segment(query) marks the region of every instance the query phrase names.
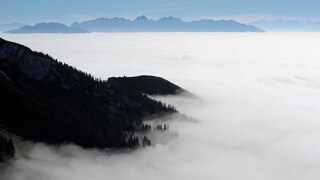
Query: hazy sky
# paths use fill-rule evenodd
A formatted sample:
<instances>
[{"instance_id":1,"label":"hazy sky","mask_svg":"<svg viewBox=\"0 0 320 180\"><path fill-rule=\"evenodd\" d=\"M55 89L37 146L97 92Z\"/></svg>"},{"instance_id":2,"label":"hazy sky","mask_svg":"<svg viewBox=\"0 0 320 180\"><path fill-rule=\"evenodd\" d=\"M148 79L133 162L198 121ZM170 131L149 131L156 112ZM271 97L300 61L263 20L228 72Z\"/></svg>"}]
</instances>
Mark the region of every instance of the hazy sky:
<instances>
[{"instance_id":1,"label":"hazy sky","mask_svg":"<svg viewBox=\"0 0 320 180\"><path fill-rule=\"evenodd\" d=\"M318 11L320 4L319 0L230 0L0 0L0 23L4 23L19 22L32 24L42 21L46 22L55 21L66 23L91 19L99 17L109 17L120 16L129 18L133 18L138 15L145 15L156 19L163 16L177 16L187 20L204 18L227 19L235 19L244 22L260 19L275 19L279 18L288 19L310 19L315 20L320 19L320 11Z\"/></svg>"}]
</instances>

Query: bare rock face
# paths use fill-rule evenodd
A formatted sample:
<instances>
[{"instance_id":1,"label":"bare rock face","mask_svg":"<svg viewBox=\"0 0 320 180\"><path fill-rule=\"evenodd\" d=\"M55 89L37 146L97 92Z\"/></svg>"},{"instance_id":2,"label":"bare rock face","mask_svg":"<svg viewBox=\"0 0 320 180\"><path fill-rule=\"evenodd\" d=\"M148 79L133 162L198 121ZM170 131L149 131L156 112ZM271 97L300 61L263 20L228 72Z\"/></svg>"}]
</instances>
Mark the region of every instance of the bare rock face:
<instances>
[{"instance_id":1,"label":"bare rock face","mask_svg":"<svg viewBox=\"0 0 320 180\"><path fill-rule=\"evenodd\" d=\"M43 80L48 74L53 62L51 62L49 58L44 55L42 56L44 57L38 56L36 56L29 52L31 51L31 50L27 48L21 48L21 46L13 43L8 43L4 41L4 40L0 38L0 57L1 59L5 59L12 63L17 64L20 69L24 75L25 74L28 78L31 78L37 80Z\"/></svg>"}]
</instances>

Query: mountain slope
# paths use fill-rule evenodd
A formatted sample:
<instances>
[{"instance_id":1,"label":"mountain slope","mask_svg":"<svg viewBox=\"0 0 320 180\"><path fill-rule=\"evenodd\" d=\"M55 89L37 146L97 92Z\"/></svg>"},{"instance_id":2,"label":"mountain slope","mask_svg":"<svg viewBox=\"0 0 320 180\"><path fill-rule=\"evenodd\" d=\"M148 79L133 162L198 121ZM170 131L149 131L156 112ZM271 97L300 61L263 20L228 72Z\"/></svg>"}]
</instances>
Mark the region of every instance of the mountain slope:
<instances>
[{"instance_id":1,"label":"mountain slope","mask_svg":"<svg viewBox=\"0 0 320 180\"><path fill-rule=\"evenodd\" d=\"M107 81L97 80L90 75L55 60L49 56L44 54L32 51L28 48L18 44L6 41L0 38L0 125L5 127L6 130L28 140L44 142L55 144L68 143L74 143L84 147L129 147L138 145L127 139L136 131L139 131L143 127L142 119L151 116L160 116L169 113L173 113L177 111L173 108L164 106L162 103L150 99L138 91L125 88L120 88Z\"/></svg>"},{"instance_id":2,"label":"mountain slope","mask_svg":"<svg viewBox=\"0 0 320 180\"><path fill-rule=\"evenodd\" d=\"M5 161L13 157L14 157L15 153L15 148L12 139L5 133L7 132L2 131L1 127L0 129L0 163Z\"/></svg>"},{"instance_id":3,"label":"mountain slope","mask_svg":"<svg viewBox=\"0 0 320 180\"><path fill-rule=\"evenodd\" d=\"M108 82L114 86L124 89L135 90L139 92L144 93L150 95L173 95L181 93L186 92L185 90L178 86L164 79L159 77L150 76L142 75L144 76L130 77L121 77L115 78L117 77L110 78L109 77Z\"/></svg>"}]
</instances>

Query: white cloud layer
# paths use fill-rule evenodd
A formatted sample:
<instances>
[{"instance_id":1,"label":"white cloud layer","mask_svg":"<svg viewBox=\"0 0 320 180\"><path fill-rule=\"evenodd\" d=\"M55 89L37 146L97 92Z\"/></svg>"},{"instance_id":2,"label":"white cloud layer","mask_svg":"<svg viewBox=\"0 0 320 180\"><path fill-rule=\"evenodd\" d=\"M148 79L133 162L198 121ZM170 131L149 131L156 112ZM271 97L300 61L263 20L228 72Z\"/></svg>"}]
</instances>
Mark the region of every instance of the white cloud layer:
<instances>
[{"instance_id":1,"label":"white cloud layer","mask_svg":"<svg viewBox=\"0 0 320 180\"><path fill-rule=\"evenodd\" d=\"M183 112L199 119L201 123L171 122L170 129L178 132L178 136L165 143L131 152L104 152L96 150L87 150L71 145L56 147L37 144L27 153L28 158L18 158L3 175L10 180L90 179L94 180L111 179L171 179L234 180L238 179L255 180L318 180L320 176L320 110L320 33L93 33L82 35L50 35L46 34L20 35L2 35L5 39L24 44L35 50L45 52L60 60L105 79L111 76L130 76L144 74L161 76L185 88L198 96L201 100L197 100L181 97L171 97L159 98L175 105Z\"/></svg>"}]
</instances>

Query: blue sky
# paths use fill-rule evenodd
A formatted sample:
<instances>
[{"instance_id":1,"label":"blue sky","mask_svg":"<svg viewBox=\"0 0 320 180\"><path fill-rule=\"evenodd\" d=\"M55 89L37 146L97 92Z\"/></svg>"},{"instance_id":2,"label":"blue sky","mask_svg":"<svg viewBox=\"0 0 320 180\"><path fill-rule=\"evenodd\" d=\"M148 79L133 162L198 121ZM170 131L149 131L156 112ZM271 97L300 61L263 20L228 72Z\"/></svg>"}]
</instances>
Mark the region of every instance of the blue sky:
<instances>
[{"instance_id":1,"label":"blue sky","mask_svg":"<svg viewBox=\"0 0 320 180\"><path fill-rule=\"evenodd\" d=\"M91 19L99 17L113 17L118 16L130 18L140 15L145 15L151 18L156 19L165 16L175 16L180 17L186 20L191 20L204 18L223 19L235 19L242 22L247 22L259 19L276 19L281 18L285 19L314 20L320 20L320 0L0 0L0 23L4 23L19 22L33 24L39 22L60 22L69 24L75 21L79 21Z\"/></svg>"}]
</instances>

